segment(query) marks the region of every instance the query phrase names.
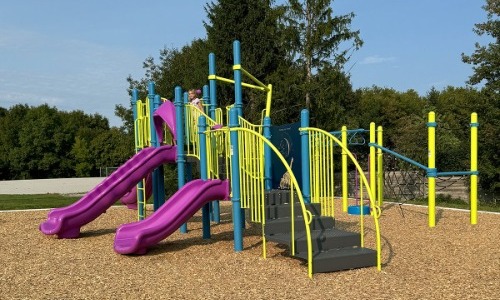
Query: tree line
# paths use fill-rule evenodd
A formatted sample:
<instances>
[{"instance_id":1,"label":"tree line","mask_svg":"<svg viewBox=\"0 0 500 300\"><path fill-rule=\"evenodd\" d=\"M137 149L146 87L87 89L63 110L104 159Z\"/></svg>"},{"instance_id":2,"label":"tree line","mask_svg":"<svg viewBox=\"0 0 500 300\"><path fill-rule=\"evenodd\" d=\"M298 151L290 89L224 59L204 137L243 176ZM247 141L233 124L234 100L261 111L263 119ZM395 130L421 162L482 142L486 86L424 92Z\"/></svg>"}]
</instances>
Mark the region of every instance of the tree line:
<instances>
[{"instance_id":1,"label":"tree line","mask_svg":"<svg viewBox=\"0 0 500 300\"><path fill-rule=\"evenodd\" d=\"M499 41L498 0L486 0L484 7L489 18L474 29L478 35L490 35L496 41L486 46L476 45L475 53L462 55L462 61L473 65L474 73L464 87L449 87L439 90L433 88L424 95L419 95L415 90L401 91L375 86L354 90L350 82L349 73L344 68L352 53L363 46L361 31L350 26L355 14L333 15L332 0L289 0L283 4L270 0L221 0L208 2L204 6L206 17L203 22L207 38L195 39L180 49L165 47L159 50L159 58L147 57L144 62L144 77L138 78L128 77L129 91L137 87L141 98L147 97L147 82L154 81L159 94L172 100L175 86L186 88L199 88L207 83L209 53L216 53L217 76L232 78L232 41L240 40L242 48L242 65L261 81L273 84L273 105L271 113L273 125L298 121L301 108L310 108L311 125L327 130L338 130L343 124L350 128L368 128L370 121L384 127L384 145L419 162L427 162L426 137L427 113L432 110L437 113L437 165L440 171L468 170L469 164L469 134L470 112L477 112L479 116L479 158L480 182L483 188L499 193L500 187L500 168L498 139L500 135L499 67ZM47 106L29 107L20 105L0 111L0 137L3 149L0 159L0 178L33 178L95 174L99 166L119 165L131 155L133 150L133 122L130 108L118 104L114 112L124 121L122 128L110 128L105 118L97 115L89 116L79 112L66 113ZM266 96L253 90L244 89L244 116L252 122L259 122ZM36 121L25 119L18 128L26 127L22 132L31 136L16 139L15 134L22 134L4 124L16 122L22 110L31 112L31 117L44 118L52 113L58 116L55 120ZM231 85L217 84L218 105L224 107L234 102L234 91ZM58 126L64 134L40 129L30 130L27 126L39 126L37 122L47 127ZM51 137L32 149L27 145L41 139L35 136L46 133ZM75 114L77 120L68 120L70 114ZM482 88L473 87L482 82Z\"/></svg>"},{"instance_id":2,"label":"tree line","mask_svg":"<svg viewBox=\"0 0 500 300\"><path fill-rule=\"evenodd\" d=\"M64 112L46 104L35 107L19 104L8 109L0 108L0 180L79 177L98 176L100 168L120 165L134 153L133 136L122 128L110 127L107 119L99 114L90 115L80 111Z\"/></svg>"}]
</instances>

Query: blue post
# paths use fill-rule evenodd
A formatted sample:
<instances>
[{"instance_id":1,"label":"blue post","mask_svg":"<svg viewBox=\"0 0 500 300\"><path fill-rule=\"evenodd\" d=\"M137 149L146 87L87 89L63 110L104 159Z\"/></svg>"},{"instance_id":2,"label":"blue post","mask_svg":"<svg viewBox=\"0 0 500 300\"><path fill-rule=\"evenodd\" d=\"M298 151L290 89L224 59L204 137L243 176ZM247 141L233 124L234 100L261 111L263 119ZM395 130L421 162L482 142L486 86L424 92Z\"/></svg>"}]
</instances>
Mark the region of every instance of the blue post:
<instances>
[{"instance_id":1,"label":"blue post","mask_svg":"<svg viewBox=\"0 0 500 300\"><path fill-rule=\"evenodd\" d=\"M155 90L155 86L154 82L149 82L148 87L148 97L150 112L149 110L150 122L151 147L157 147L158 141L154 128L154 124L153 115L155 108L155 97L156 99ZM159 207L160 203L159 194L158 196L159 177L158 179L159 174L158 167L152 172L152 186L154 203L153 206L155 212Z\"/></svg>"},{"instance_id":2,"label":"blue post","mask_svg":"<svg viewBox=\"0 0 500 300\"><path fill-rule=\"evenodd\" d=\"M243 115L242 84L242 79L241 62L241 58L240 43L237 39L233 43L233 54L234 60L233 58L234 63L233 68L234 72L235 98L234 110L237 112L237 116L240 117ZM241 224L242 228L245 228L245 217L244 210L245 209L241 208ZM236 123L240 122L237 118Z\"/></svg>"},{"instance_id":3,"label":"blue post","mask_svg":"<svg viewBox=\"0 0 500 300\"><path fill-rule=\"evenodd\" d=\"M234 63L233 67L234 71L235 96L235 104L234 106L238 112L238 116L242 116L242 73L240 69L241 65L241 59L240 42L236 40L233 43L233 51Z\"/></svg>"},{"instance_id":4,"label":"blue post","mask_svg":"<svg viewBox=\"0 0 500 300\"><path fill-rule=\"evenodd\" d=\"M206 145L206 137L205 133L206 129L206 117L202 115L198 119L198 131L200 142L200 175L201 179L205 181L208 180L207 150ZM211 235L210 232L210 207L209 202L203 206L202 211L203 239L209 239Z\"/></svg>"},{"instance_id":5,"label":"blue post","mask_svg":"<svg viewBox=\"0 0 500 300\"><path fill-rule=\"evenodd\" d=\"M234 238L234 249L237 253L243 250L243 239L242 216L240 187L239 164L238 133L239 132L234 131L230 133L230 148L231 170L232 176L231 183L232 199L231 197L232 204L233 216ZM230 128L239 127L238 118L238 112L234 109L230 109L230 121L229 126Z\"/></svg>"},{"instance_id":6,"label":"blue post","mask_svg":"<svg viewBox=\"0 0 500 300\"><path fill-rule=\"evenodd\" d=\"M205 104L209 104L209 107L206 113L211 119L215 120L215 106L214 108L210 100L209 88L208 85L204 85L202 88L202 95L203 103Z\"/></svg>"},{"instance_id":7,"label":"blue post","mask_svg":"<svg viewBox=\"0 0 500 300\"><path fill-rule=\"evenodd\" d=\"M309 175L310 168L309 137L309 133L306 131L300 131L301 139L301 153L302 175L302 190L304 202L310 203L310 173ZM301 128L309 127L309 112L306 108L301 111Z\"/></svg>"},{"instance_id":8,"label":"blue post","mask_svg":"<svg viewBox=\"0 0 500 300\"><path fill-rule=\"evenodd\" d=\"M272 174L271 149L266 143L264 146L264 176L265 190L271 190L272 188ZM271 139L271 121L270 117L264 117L263 124L263 129L264 137L269 140Z\"/></svg>"},{"instance_id":9,"label":"blue post","mask_svg":"<svg viewBox=\"0 0 500 300\"><path fill-rule=\"evenodd\" d=\"M155 211L161 206L165 203L165 196L164 173L164 166L162 165L155 169L153 175L157 178L156 194L157 195L156 200L157 200L154 205L154 209ZM154 147L160 147L160 140L155 129L153 116L152 114L150 119L152 123L151 129L151 133L155 135ZM161 100L160 95L156 94L154 98L154 106L153 111L157 110L161 104Z\"/></svg>"},{"instance_id":10,"label":"blue post","mask_svg":"<svg viewBox=\"0 0 500 300\"><path fill-rule=\"evenodd\" d=\"M215 110L217 106L216 83L216 79L214 78L216 75L216 63L215 54L210 52L209 57L209 86L210 108L210 114L211 118L215 120ZM212 114L213 111L213 116Z\"/></svg>"},{"instance_id":11,"label":"blue post","mask_svg":"<svg viewBox=\"0 0 500 300\"><path fill-rule=\"evenodd\" d=\"M208 116L213 120L215 120L215 106L211 100L210 102L210 96L208 88L208 85L204 85L203 88L203 103L208 103L209 105ZM220 221L220 217L216 217L219 216L219 201L213 201L209 203L210 209L210 221L216 221L218 224Z\"/></svg>"},{"instance_id":12,"label":"blue post","mask_svg":"<svg viewBox=\"0 0 500 300\"><path fill-rule=\"evenodd\" d=\"M178 187L179 189L183 187L185 183L185 165L184 140L184 106L182 98L182 88L178 86L175 89L175 98L174 103L176 110L176 122L177 144L177 153L178 175ZM187 224L183 224L180 228L180 233L187 233Z\"/></svg>"},{"instance_id":13,"label":"blue post","mask_svg":"<svg viewBox=\"0 0 500 300\"><path fill-rule=\"evenodd\" d=\"M135 87L132 91L131 104L132 109L133 113L134 125L137 118L137 107L138 95L138 91Z\"/></svg>"},{"instance_id":14,"label":"blue post","mask_svg":"<svg viewBox=\"0 0 500 300\"><path fill-rule=\"evenodd\" d=\"M203 88L203 99L204 103L208 103L209 99L210 100L209 105L210 103L209 115L212 120L215 120L216 116L215 109L216 111L216 106L215 102L211 101L209 92L209 88L208 85L204 85ZM220 223L220 208L219 201L217 200L209 203L210 209L210 219L216 223Z\"/></svg>"},{"instance_id":15,"label":"blue post","mask_svg":"<svg viewBox=\"0 0 500 300\"><path fill-rule=\"evenodd\" d=\"M138 143L138 138L136 124L135 122L137 119L138 112L137 111L138 91L135 87L132 91L131 105L132 107L134 123L134 127L135 147L135 151L137 152L141 150L141 148L137 147ZM141 203L146 200L144 200L144 196L145 196L142 192L138 192L137 194L138 214L141 218L145 215L144 212L144 207L138 203ZM143 181L141 180L137 185L137 191L143 191Z\"/></svg>"}]
</instances>

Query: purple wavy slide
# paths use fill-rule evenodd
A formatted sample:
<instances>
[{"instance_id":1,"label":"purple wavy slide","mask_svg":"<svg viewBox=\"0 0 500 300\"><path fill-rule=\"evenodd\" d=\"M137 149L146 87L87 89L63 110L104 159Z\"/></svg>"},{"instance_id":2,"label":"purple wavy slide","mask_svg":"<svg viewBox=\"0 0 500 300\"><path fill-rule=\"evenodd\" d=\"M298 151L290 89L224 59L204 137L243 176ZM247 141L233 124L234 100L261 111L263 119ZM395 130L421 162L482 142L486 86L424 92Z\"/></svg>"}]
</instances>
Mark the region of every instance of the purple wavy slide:
<instances>
[{"instance_id":1,"label":"purple wavy slide","mask_svg":"<svg viewBox=\"0 0 500 300\"><path fill-rule=\"evenodd\" d=\"M130 209L134 209L137 210L137 185L134 185L131 190L124 195L120 200L121 203L125 205ZM152 177L151 173L149 173L146 178L146 199L150 198L152 194Z\"/></svg>"},{"instance_id":2,"label":"purple wavy slide","mask_svg":"<svg viewBox=\"0 0 500 300\"><path fill-rule=\"evenodd\" d=\"M117 230L114 243L114 248L117 253L124 254L145 254L148 247L156 244L170 235L175 231L201 208L207 203L214 200L229 199L229 185L227 180L222 181L217 179L204 181L199 179L189 182L179 190L169 199L154 213L144 220L132 223L121 225Z\"/></svg>"},{"instance_id":3,"label":"purple wavy slide","mask_svg":"<svg viewBox=\"0 0 500 300\"><path fill-rule=\"evenodd\" d=\"M104 212L143 178L155 168L164 163L171 163L175 162L176 154L176 146L167 145L156 148L146 148L137 153L124 164L78 201L66 207L54 209L49 212L47 220L40 224L39 228L41 232L47 235L52 235L57 234L58 238L77 238L80 233L80 228L84 225L92 221Z\"/></svg>"}]
</instances>

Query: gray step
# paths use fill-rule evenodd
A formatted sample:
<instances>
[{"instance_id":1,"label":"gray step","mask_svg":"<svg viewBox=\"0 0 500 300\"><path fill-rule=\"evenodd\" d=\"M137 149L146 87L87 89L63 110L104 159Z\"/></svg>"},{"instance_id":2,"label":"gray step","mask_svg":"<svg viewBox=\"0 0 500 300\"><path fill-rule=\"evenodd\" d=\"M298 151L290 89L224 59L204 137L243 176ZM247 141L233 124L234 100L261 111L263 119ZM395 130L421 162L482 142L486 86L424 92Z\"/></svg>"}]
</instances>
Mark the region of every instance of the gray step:
<instances>
[{"instance_id":1,"label":"gray step","mask_svg":"<svg viewBox=\"0 0 500 300\"><path fill-rule=\"evenodd\" d=\"M279 205L287 203L291 202L290 201L290 190L285 190L273 189L275 190L266 191L265 194L265 205ZM293 198L294 202L298 202L298 198L295 193L294 200Z\"/></svg>"},{"instance_id":2,"label":"gray step","mask_svg":"<svg viewBox=\"0 0 500 300\"><path fill-rule=\"evenodd\" d=\"M359 247L350 248L334 249L313 254L313 273L330 272L359 268L376 266L377 262L376 251L371 249ZM295 257L307 260L307 252L296 253Z\"/></svg>"},{"instance_id":3,"label":"gray step","mask_svg":"<svg viewBox=\"0 0 500 300\"><path fill-rule=\"evenodd\" d=\"M282 204L280 205L269 205L265 206L266 219L274 219L291 217L291 210L292 208L290 204ZM309 203L305 205L306 209L310 211L314 216L321 216L321 204L317 203ZM302 208L300 203L294 203L294 216L303 216Z\"/></svg>"},{"instance_id":4,"label":"gray step","mask_svg":"<svg viewBox=\"0 0 500 300\"><path fill-rule=\"evenodd\" d=\"M289 233L291 230L291 218L287 217L288 218L282 218L270 220L266 220L265 229L266 236L267 235L279 233ZM317 216L313 216L310 226L310 229L315 230L323 230L333 228L335 225L335 220L331 217ZM294 218L294 224L296 232L305 231L305 227L304 218L300 216Z\"/></svg>"},{"instance_id":5,"label":"gray step","mask_svg":"<svg viewBox=\"0 0 500 300\"><path fill-rule=\"evenodd\" d=\"M313 252L316 253L326 251L333 249L359 247L361 246L360 238L360 234L358 233L349 232L333 228L329 229L321 230L311 230L311 239ZM307 252L307 240L305 232L295 232L295 252ZM272 241L290 246L291 235L288 231L287 233L266 234L266 238L271 241Z\"/></svg>"}]
</instances>

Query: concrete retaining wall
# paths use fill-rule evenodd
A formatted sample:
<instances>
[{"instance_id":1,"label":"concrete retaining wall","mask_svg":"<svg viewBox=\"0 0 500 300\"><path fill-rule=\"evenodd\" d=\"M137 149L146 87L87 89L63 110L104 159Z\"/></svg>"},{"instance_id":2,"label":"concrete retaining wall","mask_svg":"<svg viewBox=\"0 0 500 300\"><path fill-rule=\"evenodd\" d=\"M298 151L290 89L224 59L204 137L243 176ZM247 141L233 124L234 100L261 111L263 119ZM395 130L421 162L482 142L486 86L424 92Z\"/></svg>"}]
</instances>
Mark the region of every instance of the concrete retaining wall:
<instances>
[{"instance_id":1,"label":"concrete retaining wall","mask_svg":"<svg viewBox=\"0 0 500 300\"><path fill-rule=\"evenodd\" d=\"M86 193L100 183L105 177L91 177L89 178L71 178L49 179L26 180L22 180L0 181L0 194L45 194L49 193L60 194L79 194Z\"/></svg>"}]
</instances>

